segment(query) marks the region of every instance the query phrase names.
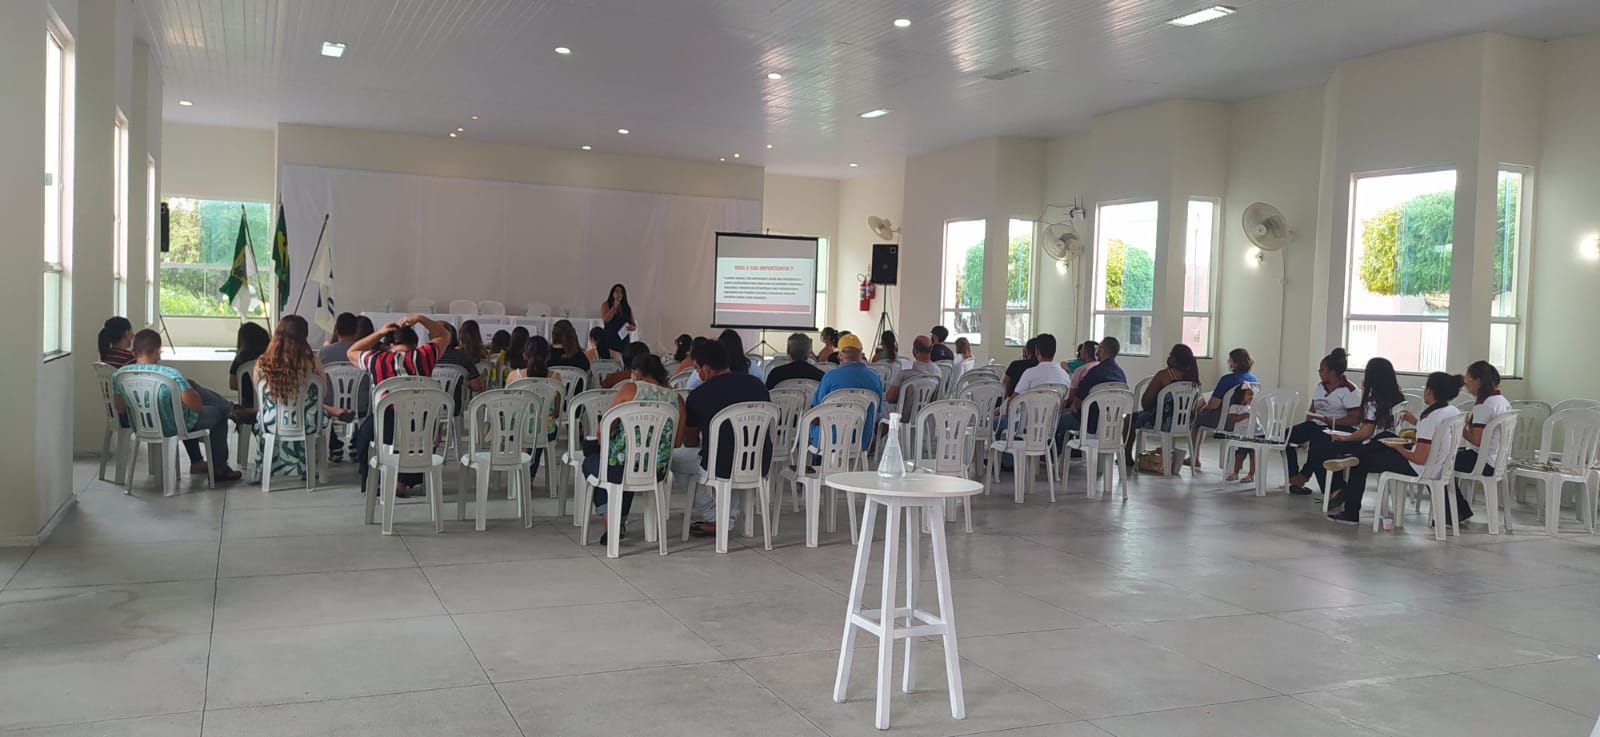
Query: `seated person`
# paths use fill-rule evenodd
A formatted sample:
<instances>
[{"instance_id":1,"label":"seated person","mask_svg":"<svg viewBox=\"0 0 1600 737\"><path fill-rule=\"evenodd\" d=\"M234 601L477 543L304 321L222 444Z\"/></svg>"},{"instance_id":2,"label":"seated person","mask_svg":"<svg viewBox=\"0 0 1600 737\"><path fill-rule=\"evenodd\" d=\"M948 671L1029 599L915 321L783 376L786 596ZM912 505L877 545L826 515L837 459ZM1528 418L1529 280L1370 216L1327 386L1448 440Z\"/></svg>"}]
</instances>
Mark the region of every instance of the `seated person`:
<instances>
[{"instance_id":1,"label":"seated person","mask_svg":"<svg viewBox=\"0 0 1600 737\"><path fill-rule=\"evenodd\" d=\"M1417 420L1415 444L1411 447L1397 447L1382 443L1367 443L1358 454L1358 462L1348 469L1348 482L1337 476L1332 479L1333 493L1340 495L1342 510L1328 514L1330 520L1344 524L1358 524L1362 498L1368 476L1388 472L1409 476L1421 475L1429 458L1434 435L1444 422L1460 415L1460 410L1450 404L1459 394L1464 383L1461 376L1434 371L1427 379L1424 392L1424 401L1428 406Z\"/></svg>"},{"instance_id":2,"label":"seated person","mask_svg":"<svg viewBox=\"0 0 1600 737\"><path fill-rule=\"evenodd\" d=\"M133 335L131 323L125 317L115 316L107 319L98 336L98 353L100 362L105 363L115 368L119 368L135 362L135 357L131 350Z\"/></svg>"},{"instance_id":3,"label":"seated person","mask_svg":"<svg viewBox=\"0 0 1600 737\"><path fill-rule=\"evenodd\" d=\"M228 388L237 392L240 399L232 414L237 424L252 424L256 413L255 388L253 382L258 377L251 377L251 381L242 387L238 381L238 372L245 363L258 360L262 356L271 340L271 336L264 327L257 323L247 322L241 324L237 332L235 356L229 367Z\"/></svg>"},{"instance_id":4,"label":"seated person","mask_svg":"<svg viewBox=\"0 0 1600 737\"><path fill-rule=\"evenodd\" d=\"M456 327L448 323L442 323L449 335L449 342L445 350L441 353L436 365L452 365L460 367L466 372L466 380L456 388L454 399L458 413L465 410L465 403L470 397L469 390L472 394L481 393L484 389L485 385L478 366L461 347Z\"/></svg>"},{"instance_id":5,"label":"seated person","mask_svg":"<svg viewBox=\"0 0 1600 737\"><path fill-rule=\"evenodd\" d=\"M1061 447L1066 431L1076 431L1083 427L1082 406L1083 402L1097 386L1108 383L1126 383L1126 375L1116 361L1120 351L1120 342L1116 337L1106 336L1097 346L1097 364L1085 373L1083 380L1074 387L1068 398L1073 410L1064 414L1058 424L1056 436L1057 447ZM1091 432L1097 431L1098 417L1097 410L1089 414L1087 429Z\"/></svg>"},{"instance_id":6,"label":"seated person","mask_svg":"<svg viewBox=\"0 0 1600 737\"><path fill-rule=\"evenodd\" d=\"M946 343L950 332L944 325L936 325L929 331L932 339L932 345L930 353L932 361L937 362L942 360L955 362L957 356Z\"/></svg>"},{"instance_id":7,"label":"seated person","mask_svg":"<svg viewBox=\"0 0 1600 737\"><path fill-rule=\"evenodd\" d=\"M721 342L709 342L693 349L691 356L702 383L687 397L685 422L681 425L678 444L682 450L673 452L673 472L685 477L707 477L711 472L722 479L731 476L734 458L735 440L731 426L723 428L718 441L720 453L717 459L709 459L710 434L714 417L726 407L745 402L765 402L771 399L766 387L759 379L746 373L736 373L729 370L727 353ZM696 484L693 498L694 513L701 518L691 526L691 534L700 538L716 535L716 510L715 497L710 487ZM763 451L763 473L770 467L772 448L769 437ZM736 520L738 511L736 504L729 517L730 526Z\"/></svg>"},{"instance_id":8,"label":"seated person","mask_svg":"<svg viewBox=\"0 0 1600 737\"><path fill-rule=\"evenodd\" d=\"M1261 429L1259 421L1252 427L1240 429L1240 424L1248 422L1255 392L1246 384L1237 404L1230 406L1228 414L1230 424L1238 434L1254 437L1261 435ZM1238 480L1244 483L1253 483L1255 471L1255 454L1253 450L1241 447L1235 450L1233 467L1225 477L1226 482ZM1247 459L1250 469L1241 479L1238 475Z\"/></svg>"},{"instance_id":9,"label":"seated person","mask_svg":"<svg viewBox=\"0 0 1600 737\"><path fill-rule=\"evenodd\" d=\"M631 368L634 364L634 360L639 356L651 353L649 345L638 341L628 342L620 354L621 369L603 377L600 382L601 388L608 389L613 388L625 381L634 379L637 372Z\"/></svg>"},{"instance_id":10,"label":"seated person","mask_svg":"<svg viewBox=\"0 0 1600 737\"><path fill-rule=\"evenodd\" d=\"M352 313L344 312L336 317L334 327L327 344L321 347L318 352L319 360L324 366L336 363L348 363L347 351L357 338L358 326L358 317Z\"/></svg>"},{"instance_id":11,"label":"seated person","mask_svg":"<svg viewBox=\"0 0 1600 737\"><path fill-rule=\"evenodd\" d=\"M583 353L591 363L596 360L606 360L614 358L611 350L605 328L600 326L593 326L588 333L588 347Z\"/></svg>"},{"instance_id":12,"label":"seated person","mask_svg":"<svg viewBox=\"0 0 1600 737\"><path fill-rule=\"evenodd\" d=\"M1081 383L1084 376L1088 370L1098 363L1098 342L1089 340L1080 345L1077 352L1077 360L1066 362L1065 367L1072 377L1074 385Z\"/></svg>"},{"instance_id":13,"label":"seated person","mask_svg":"<svg viewBox=\"0 0 1600 737\"><path fill-rule=\"evenodd\" d=\"M1288 493L1296 495L1308 495L1313 492L1304 485L1313 477L1320 487L1326 490L1326 473L1321 463L1332 457L1328 447L1333 441L1327 430L1351 432L1359 425L1362 413L1361 392L1346 377L1348 362L1343 348L1336 348L1321 360L1318 371L1319 382L1313 391L1311 405L1304 421L1292 427L1288 435L1287 460L1291 475L1288 481ZM1299 460L1298 451L1301 444L1307 445L1308 457L1303 466Z\"/></svg>"},{"instance_id":14,"label":"seated person","mask_svg":"<svg viewBox=\"0 0 1600 737\"><path fill-rule=\"evenodd\" d=\"M901 386L906 380L920 376L930 376L943 381L943 371L932 362L931 355L932 344L927 336L916 336L913 342L913 360L911 365L897 372L886 394L886 401L898 407L900 400ZM903 416L902 421L910 422L912 418Z\"/></svg>"},{"instance_id":15,"label":"seated person","mask_svg":"<svg viewBox=\"0 0 1600 737\"><path fill-rule=\"evenodd\" d=\"M864 428L873 428L875 420L883 401L884 391L881 377L867 366L863 359L863 347L858 336L843 332L838 339L838 349L835 354L840 360L838 368L826 373L812 399L811 406L815 407L823 403L832 391L850 388L862 388L872 390L878 397L878 402L868 407L865 417ZM870 447L873 432L862 432L862 445L864 449ZM814 427L810 439L811 447L815 448L820 443Z\"/></svg>"},{"instance_id":16,"label":"seated person","mask_svg":"<svg viewBox=\"0 0 1600 737\"><path fill-rule=\"evenodd\" d=\"M385 380L399 375L430 376L449 340L449 333L442 324L420 313L386 324L379 330L355 342L347 352L347 358L372 376L372 384L375 388ZM361 489L365 490L369 469L368 454L375 435L375 418L369 414L357 427L352 438L351 456L358 468ZM401 473L398 480L396 497L411 497L410 489L424 481L422 473ZM413 327L422 324L429 333L429 341L422 344ZM382 442L393 443L392 435L387 433ZM391 432L393 425L385 425Z\"/></svg>"},{"instance_id":17,"label":"seated person","mask_svg":"<svg viewBox=\"0 0 1600 737\"><path fill-rule=\"evenodd\" d=\"M160 333L145 328L135 335L132 344L135 362L117 370L116 375L138 372L156 373L176 381L180 397L183 425L186 430L208 430L212 462L217 464L214 474L216 481L230 481L240 479L242 474L228 466L229 455L227 419L232 412L232 403L215 393L187 380L177 369L159 363L162 345ZM191 473L196 475L208 473L207 463L201 453L198 440L185 440L184 445L191 461ZM163 434L177 434L175 418L170 416L169 401L166 397L157 397ZM119 385L115 390L114 403L119 412L127 412L127 402Z\"/></svg>"},{"instance_id":18,"label":"seated person","mask_svg":"<svg viewBox=\"0 0 1600 737\"><path fill-rule=\"evenodd\" d=\"M770 391L784 381L792 379L805 379L821 382L825 372L809 361L812 345L810 337L802 333L794 333L789 336L786 346L786 354L790 362L773 369L767 374L766 385Z\"/></svg>"},{"instance_id":19,"label":"seated person","mask_svg":"<svg viewBox=\"0 0 1600 737\"><path fill-rule=\"evenodd\" d=\"M1236 387L1246 383L1257 383L1258 379L1250 372L1254 362L1246 348L1236 348L1229 352L1228 363L1229 373L1220 378L1213 391L1203 406L1196 406L1191 426L1191 444L1195 452L1194 457L1187 459L1185 464L1197 468L1201 467L1200 458L1204 435L1199 428L1206 428L1224 431L1231 429L1231 422L1227 421L1222 404Z\"/></svg>"},{"instance_id":20,"label":"seated person","mask_svg":"<svg viewBox=\"0 0 1600 737\"><path fill-rule=\"evenodd\" d=\"M1141 407L1134 412L1126 442L1127 458L1133 458L1132 445L1138 429L1156 429L1155 422L1158 415L1166 417L1160 432L1171 432L1172 416L1175 412L1170 396L1163 407L1158 408L1156 404L1167 387L1176 382L1187 382L1198 386L1200 381L1197 361L1192 350L1186 343L1176 343L1170 350L1163 369L1157 372L1139 399Z\"/></svg>"},{"instance_id":21,"label":"seated person","mask_svg":"<svg viewBox=\"0 0 1600 737\"><path fill-rule=\"evenodd\" d=\"M677 419L668 422L659 442L656 469L658 480L665 479L673 457L673 445L679 434L677 428L685 426L684 406L677 392L668 386L669 377L659 358L651 354L647 344L633 341L624 351L625 356L631 352L630 371L632 381L620 388L606 411L630 401L648 401L668 403L677 407ZM601 453L597 441L594 448L586 449L583 467L584 476L594 485L594 506L604 522L608 513L608 496L605 489L599 487ZM626 439L620 427L613 427L605 455L607 459L607 481L620 484L624 477L626 462ZM626 537L626 523L635 493L624 491L619 525L622 539ZM607 544L609 533L603 533L599 544Z\"/></svg>"},{"instance_id":22,"label":"seated person","mask_svg":"<svg viewBox=\"0 0 1600 737\"><path fill-rule=\"evenodd\" d=\"M1035 352L1036 344L1036 339L1030 338L1023 347L1021 358L1008 364L1003 377L1005 392L1008 397L1016 393L1015 387L1025 371L1035 366L1038 362Z\"/></svg>"}]
</instances>

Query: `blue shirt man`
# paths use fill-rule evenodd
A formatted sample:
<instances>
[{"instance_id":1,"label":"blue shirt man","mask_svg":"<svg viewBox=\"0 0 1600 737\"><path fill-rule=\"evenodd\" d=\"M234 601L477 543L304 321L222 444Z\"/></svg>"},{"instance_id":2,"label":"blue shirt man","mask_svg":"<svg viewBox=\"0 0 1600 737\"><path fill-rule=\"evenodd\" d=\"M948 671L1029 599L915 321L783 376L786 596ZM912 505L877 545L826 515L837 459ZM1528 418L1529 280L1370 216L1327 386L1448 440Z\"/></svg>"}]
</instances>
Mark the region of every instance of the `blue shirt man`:
<instances>
[{"instance_id":1,"label":"blue shirt man","mask_svg":"<svg viewBox=\"0 0 1600 737\"><path fill-rule=\"evenodd\" d=\"M839 367L826 373L820 383L811 403L813 407L820 405L829 393L836 390L850 388L860 388L872 390L879 400L867 409L862 440L864 448L870 445L879 405L883 402L885 392L881 378L863 362L863 347L859 337L852 334L841 336L837 345L840 361ZM817 447L818 441L817 428L812 428L810 436L811 447Z\"/></svg>"},{"instance_id":2,"label":"blue shirt man","mask_svg":"<svg viewBox=\"0 0 1600 737\"><path fill-rule=\"evenodd\" d=\"M1082 403L1096 386L1108 383L1127 383L1125 374L1115 360L1120 351L1120 341L1113 337L1107 337L1097 346L1097 356L1099 363L1086 371L1082 381L1073 389L1071 402L1072 410L1063 414L1058 422L1056 437L1057 447L1061 447L1067 432L1078 430L1082 425L1083 418L1081 414ZM1098 425L1098 406L1088 417L1090 432L1096 432Z\"/></svg>"}]
</instances>

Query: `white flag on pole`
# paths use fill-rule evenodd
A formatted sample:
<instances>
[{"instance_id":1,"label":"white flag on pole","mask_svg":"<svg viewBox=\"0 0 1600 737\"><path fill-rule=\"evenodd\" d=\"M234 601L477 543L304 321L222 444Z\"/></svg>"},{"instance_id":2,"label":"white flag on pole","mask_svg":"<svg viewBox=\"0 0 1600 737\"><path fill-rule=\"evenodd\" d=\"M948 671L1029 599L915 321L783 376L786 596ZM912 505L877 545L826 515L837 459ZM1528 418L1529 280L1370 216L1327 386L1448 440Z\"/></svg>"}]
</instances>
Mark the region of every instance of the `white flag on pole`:
<instances>
[{"instance_id":1,"label":"white flag on pole","mask_svg":"<svg viewBox=\"0 0 1600 737\"><path fill-rule=\"evenodd\" d=\"M334 279L331 255L331 246L325 242L320 244L306 280L306 288L315 285L317 297L314 321L316 325L329 335L333 333L337 312L334 301L333 292Z\"/></svg>"}]
</instances>

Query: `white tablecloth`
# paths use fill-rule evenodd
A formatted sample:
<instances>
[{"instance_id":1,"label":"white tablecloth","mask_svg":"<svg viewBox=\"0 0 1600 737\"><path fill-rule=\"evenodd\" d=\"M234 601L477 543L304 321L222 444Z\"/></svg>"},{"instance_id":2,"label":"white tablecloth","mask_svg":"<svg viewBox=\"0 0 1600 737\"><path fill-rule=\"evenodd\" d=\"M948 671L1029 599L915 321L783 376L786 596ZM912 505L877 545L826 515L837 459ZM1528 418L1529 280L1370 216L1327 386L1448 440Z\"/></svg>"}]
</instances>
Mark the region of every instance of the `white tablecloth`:
<instances>
[{"instance_id":1,"label":"white tablecloth","mask_svg":"<svg viewBox=\"0 0 1600 737\"><path fill-rule=\"evenodd\" d=\"M603 326L603 321L595 318L527 317L519 316L440 314L430 314L432 319L459 327L465 320L476 320L486 344L497 330L511 331L518 326L526 327L531 334L548 338L552 324L562 319L568 319L577 331L580 341L586 346L588 332L592 327ZM365 312L361 315L368 317L377 326L409 316L409 313L387 312ZM419 334L426 337L426 329L419 325L415 327Z\"/></svg>"}]
</instances>

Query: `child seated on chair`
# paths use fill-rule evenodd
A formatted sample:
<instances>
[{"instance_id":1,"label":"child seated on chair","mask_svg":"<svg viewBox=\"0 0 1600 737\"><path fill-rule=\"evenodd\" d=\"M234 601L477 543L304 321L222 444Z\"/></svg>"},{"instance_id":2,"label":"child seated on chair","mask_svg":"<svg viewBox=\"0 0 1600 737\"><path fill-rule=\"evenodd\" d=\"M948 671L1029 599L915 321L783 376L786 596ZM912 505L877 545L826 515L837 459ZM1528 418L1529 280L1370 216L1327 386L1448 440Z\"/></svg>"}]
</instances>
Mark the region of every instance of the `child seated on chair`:
<instances>
[{"instance_id":1,"label":"child seated on chair","mask_svg":"<svg viewBox=\"0 0 1600 737\"><path fill-rule=\"evenodd\" d=\"M1262 432L1259 423L1245 424L1250 418L1251 405L1254 398L1254 391L1247 385L1240 395L1239 404L1230 405L1228 412L1228 422L1237 436L1244 437L1258 436ZM1227 481L1239 481L1251 484L1256 471L1254 450L1243 448L1235 449L1232 471L1225 477ZM1239 473L1246 460L1248 460L1250 470L1240 478Z\"/></svg>"}]
</instances>

